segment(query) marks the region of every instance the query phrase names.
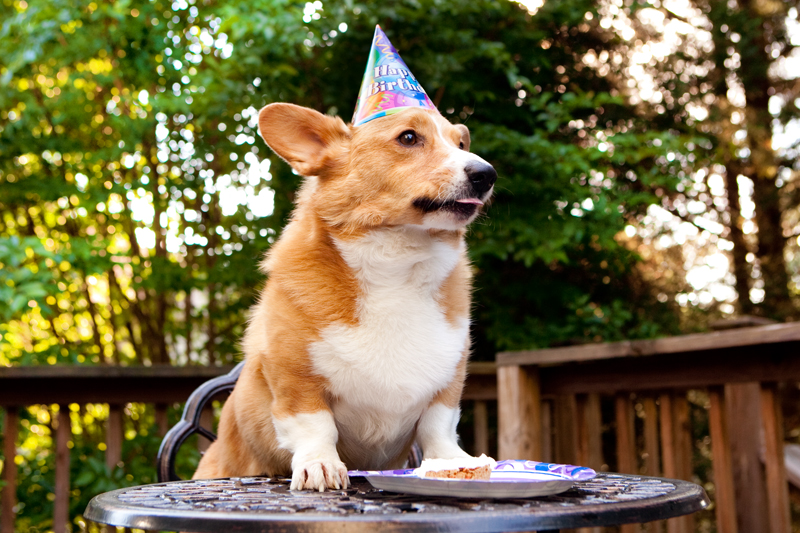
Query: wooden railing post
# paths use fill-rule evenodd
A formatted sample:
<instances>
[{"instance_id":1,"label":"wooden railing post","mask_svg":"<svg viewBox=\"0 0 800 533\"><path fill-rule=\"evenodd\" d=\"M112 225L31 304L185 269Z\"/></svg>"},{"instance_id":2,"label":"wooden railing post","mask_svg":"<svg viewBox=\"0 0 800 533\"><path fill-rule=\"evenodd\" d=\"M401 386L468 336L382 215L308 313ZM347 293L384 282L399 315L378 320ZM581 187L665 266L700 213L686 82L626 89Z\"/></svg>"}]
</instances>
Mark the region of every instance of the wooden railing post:
<instances>
[{"instance_id":1,"label":"wooden railing post","mask_svg":"<svg viewBox=\"0 0 800 533\"><path fill-rule=\"evenodd\" d=\"M541 399L538 367L500 366L497 370L498 390L498 424L499 442L498 459L525 459L540 460L542 448L541 419Z\"/></svg>"},{"instance_id":2,"label":"wooden railing post","mask_svg":"<svg viewBox=\"0 0 800 533\"><path fill-rule=\"evenodd\" d=\"M731 457L738 526L739 531L750 533L770 533L764 469L759 456L763 440L761 405L761 388L758 382L725 385L725 397L729 422L728 427L731 449Z\"/></svg>"},{"instance_id":3,"label":"wooden railing post","mask_svg":"<svg viewBox=\"0 0 800 533\"><path fill-rule=\"evenodd\" d=\"M692 460L693 448L690 407L686 391L682 391L674 396L673 405L673 417L676 456L677 478L685 480L691 480L693 475ZM694 517L692 514L673 519L682 523L683 531L690 532L695 531Z\"/></svg>"},{"instance_id":4,"label":"wooden railing post","mask_svg":"<svg viewBox=\"0 0 800 533\"><path fill-rule=\"evenodd\" d=\"M577 464L587 466L599 471L604 463L602 451L602 423L600 397L596 392L584 395L578 395L576 405L577 409L578 449Z\"/></svg>"},{"instance_id":5,"label":"wooden railing post","mask_svg":"<svg viewBox=\"0 0 800 533\"><path fill-rule=\"evenodd\" d=\"M633 405L629 393L618 393L615 397L616 440L617 462L617 470L622 473L633 474L637 474L637 461L634 431L633 412Z\"/></svg>"},{"instance_id":6,"label":"wooden railing post","mask_svg":"<svg viewBox=\"0 0 800 533\"><path fill-rule=\"evenodd\" d=\"M67 533L69 520L70 454L68 443L71 437L71 423L68 405L61 404L59 408L57 419L56 434L55 495L53 533Z\"/></svg>"},{"instance_id":7,"label":"wooden railing post","mask_svg":"<svg viewBox=\"0 0 800 533\"><path fill-rule=\"evenodd\" d=\"M644 473L649 476L661 476L661 469L659 437L659 424L658 407L654 396L648 394L642 398L642 402L644 414ZM644 531L651 533L664 533L665 521L651 522L645 526Z\"/></svg>"},{"instance_id":8,"label":"wooden railing post","mask_svg":"<svg viewBox=\"0 0 800 533\"><path fill-rule=\"evenodd\" d=\"M109 414L106 426L106 449L105 453L106 463L110 473L113 471L121 460L122 454L123 430L122 420L123 410L123 406L119 404L109 404Z\"/></svg>"},{"instance_id":9,"label":"wooden railing post","mask_svg":"<svg viewBox=\"0 0 800 533\"><path fill-rule=\"evenodd\" d=\"M111 474L118 466L122 460L122 447L124 439L124 434L123 417L124 407L122 404L114 403L109 405L109 415L106 425L106 446L105 457L108 470ZM110 526L103 526L102 533L110 533L117 530ZM130 532L127 528L123 531Z\"/></svg>"},{"instance_id":10,"label":"wooden railing post","mask_svg":"<svg viewBox=\"0 0 800 533\"><path fill-rule=\"evenodd\" d=\"M622 473L633 474L637 474L637 458L633 414L633 404L630 393L621 393L616 393L615 400L615 408L616 432L617 470ZM637 533L642 530L638 524L625 524L620 526L620 533Z\"/></svg>"},{"instance_id":11,"label":"wooden railing post","mask_svg":"<svg viewBox=\"0 0 800 533\"><path fill-rule=\"evenodd\" d=\"M660 425L663 475L668 478L677 479L676 452L675 448L676 444L676 440L673 421L673 395L669 393L659 395Z\"/></svg>"},{"instance_id":12,"label":"wooden railing post","mask_svg":"<svg viewBox=\"0 0 800 533\"><path fill-rule=\"evenodd\" d=\"M554 462L554 429L553 414L554 408L552 400L542 400L540 404L541 426L541 437L540 441L542 446L539 460L543 462Z\"/></svg>"},{"instance_id":13,"label":"wooden railing post","mask_svg":"<svg viewBox=\"0 0 800 533\"><path fill-rule=\"evenodd\" d=\"M783 421L780 404L778 400L777 387L775 383L763 383L761 389L761 405L765 436L766 490L767 488L770 530L773 533L791 533L790 507L787 480L784 461L783 442Z\"/></svg>"},{"instance_id":14,"label":"wooden railing post","mask_svg":"<svg viewBox=\"0 0 800 533\"><path fill-rule=\"evenodd\" d=\"M595 393L581 394L576 396L576 411L577 451L576 464L589 467L599 471L603 464L602 447L602 422L600 400L599 394ZM575 531L578 533L601 533L603 528L597 527L580 528Z\"/></svg>"},{"instance_id":15,"label":"wooden railing post","mask_svg":"<svg viewBox=\"0 0 800 533\"><path fill-rule=\"evenodd\" d=\"M689 424L689 405L684 392L678 393L670 392L659 397L660 409L660 421L662 452L662 466L665 477L675 479L691 480L691 434ZM694 529L694 521L691 515L667 520L667 533L691 533Z\"/></svg>"},{"instance_id":16,"label":"wooden railing post","mask_svg":"<svg viewBox=\"0 0 800 533\"><path fill-rule=\"evenodd\" d=\"M16 454L16 442L18 434L19 421L17 407L10 406L5 408L5 422L3 430L4 444L4 453L3 480L5 484L1 490L0 507L0 533L15 533L15 514L14 509L16 505L17 467L15 460Z\"/></svg>"},{"instance_id":17,"label":"wooden railing post","mask_svg":"<svg viewBox=\"0 0 800 533\"><path fill-rule=\"evenodd\" d=\"M691 480L693 472L692 465L692 456L693 450L690 411L689 403L686 391L682 391L674 396L673 405L673 416L676 456L677 478L685 480ZM686 520L692 522L692 515L685 515ZM694 530L691 526L690 530Z\"/></svg>"},{"instance_id":18,"label":"wooden railing post","mask_svg":"<svg viewBox=\"0 0 800 533\"><path fill-rule=\"evenodd\" d=\"M733 474L731 460L730 443L727 426L724 392L723 387L711 387L708 392L710 401L709 424L712 449L716 507L717 529L719 533L738 533L738 527L736 515Z\"/></svg>"},{"instance_id":19,"label":"wooden railing post","mask_svg":"<svg viewBox=\"0 0 800 533\"><path fill-rule=\"evenodd\" d=\"M577 416L577 404L575 395L560 395L555 398L555 462L565 464L578 464L577 455L578 440L579 430L577 426L578 421Z\"/></svg>"},{"instance_id":20,"label":"wooden railing post","mask_svg":"<svg viewBox=\"0 0 800 533\"><path fill-rule=\"evenodd\" d=\"M158 433L161 437L165 436L168 430L168 419L167 415L168 405L164 403L156 403L154 407L155 413L155 421L158 429Z\"/></svg>"},{"instance_id":21,"label":"wooden railing post","mask_svg":"<svg viewBox=\"0 0 800 533\"><path fill-rule=\"evenodd\" d=\"M488 416L487 403L485 401L478 400L473 402L473 429L474 451L474 455L479 456L482 454L489 454Z\"/></svg>"},{"instance_id":22,"label":"wooden railing post","mask_svg":"<svg viewBox=\"0 0 800 533\"><path fill-rule=\"evenodd\" d=\"M659 476L661 471L660 465L660 461L658 433L658 411L655 400L652 396L647 396L642 399L644 411L644 435L645 457L644 461L645 469L645 474L651 476Z\"/></svg>"}]
</instances>

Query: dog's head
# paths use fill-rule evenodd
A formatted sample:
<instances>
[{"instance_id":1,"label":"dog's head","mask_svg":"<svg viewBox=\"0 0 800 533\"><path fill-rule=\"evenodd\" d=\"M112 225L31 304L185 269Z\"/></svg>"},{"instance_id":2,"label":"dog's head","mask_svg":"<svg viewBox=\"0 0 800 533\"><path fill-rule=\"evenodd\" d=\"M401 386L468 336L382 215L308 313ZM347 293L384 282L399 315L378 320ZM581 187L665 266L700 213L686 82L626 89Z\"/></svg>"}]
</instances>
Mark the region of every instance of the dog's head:
<instances>
[{"instance_id":1,"label":"dog's head","mask_svg":"<svg viewBox=\"0 0 800 533\"><path fill-rule=\"evenodd\" d=\"M311 178L298 202L313 204L315 211L329 224L351 234L377 227L411 224L431 229L456 230L463 228L477 217L482 206L491 196L497 175L493 167L477 155L469 153L470 138L468 129L462 125L453 125L432 110L410 109L374 120L356 127L348 126L340 119L290 104L276 103L264 107L259 113L259 129L266 143L300 174Z\"/></svg>"}]
</instances>

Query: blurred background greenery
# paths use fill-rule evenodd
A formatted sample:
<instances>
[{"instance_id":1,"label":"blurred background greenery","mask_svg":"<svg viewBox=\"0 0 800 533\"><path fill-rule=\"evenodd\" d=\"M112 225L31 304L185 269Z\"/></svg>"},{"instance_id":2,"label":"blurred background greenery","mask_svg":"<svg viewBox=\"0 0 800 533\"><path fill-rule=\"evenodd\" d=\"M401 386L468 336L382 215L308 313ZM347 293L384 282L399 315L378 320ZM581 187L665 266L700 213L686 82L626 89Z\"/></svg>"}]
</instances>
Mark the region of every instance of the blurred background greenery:
<instances>
[{"instance_id":1,"label":"blurred background greenery","mask_svg":"<svg viewBox=\"0 0 800 533\"><path fill-rule=\"evenodd\" d=\"M522 4L503 0L385 0L381 2L260 0L128 0L81 2L62 0L1 0L0 5L0 365L219 365L239 361L237 339L263 279L256 266L287 220L299 179L258 137L256 118L261 105L285 100L350 120L375 25L379 22L445 117L470 127L474 151L492 163L500 175L493 204L469 232L470 252L475 269L474 360L493 360L496 351L659 336L705 330L714 319L753 314L785 322L800 317L800 189L798 174L800 38L797 0L549 0ZM127 415L123 467L110 472L102 459L104 406L74 407L72 514L77 520L90 495L119 486L153 481L157 438L151 408L131 403ZM52 528L51 405L21 410L22 425L16 462L20 472L18 527L25 531Z\"/></svg>"}]
</instances>

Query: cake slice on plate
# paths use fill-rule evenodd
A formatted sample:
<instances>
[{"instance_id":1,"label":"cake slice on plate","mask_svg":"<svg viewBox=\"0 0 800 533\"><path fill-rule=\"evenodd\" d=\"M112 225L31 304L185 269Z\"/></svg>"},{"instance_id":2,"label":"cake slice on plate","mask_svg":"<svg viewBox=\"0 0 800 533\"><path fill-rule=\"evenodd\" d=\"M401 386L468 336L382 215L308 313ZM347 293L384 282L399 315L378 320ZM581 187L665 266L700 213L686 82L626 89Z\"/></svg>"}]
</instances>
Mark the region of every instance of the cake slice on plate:
<instances>
[{"instance_id":1,"label":"cake slice on plate","mask_svg":"<svg viewBox=\"0 0 800 533\"><path fill-rule=\"evenodd\" d=\"M423 461L419 468L414 470L414 474L422 478L460 479L469 480L489 480L492 470L496 464L495 460L483 454L479 457L472 457L449 459L427 459Z\"/></svg>"}]
</instances>

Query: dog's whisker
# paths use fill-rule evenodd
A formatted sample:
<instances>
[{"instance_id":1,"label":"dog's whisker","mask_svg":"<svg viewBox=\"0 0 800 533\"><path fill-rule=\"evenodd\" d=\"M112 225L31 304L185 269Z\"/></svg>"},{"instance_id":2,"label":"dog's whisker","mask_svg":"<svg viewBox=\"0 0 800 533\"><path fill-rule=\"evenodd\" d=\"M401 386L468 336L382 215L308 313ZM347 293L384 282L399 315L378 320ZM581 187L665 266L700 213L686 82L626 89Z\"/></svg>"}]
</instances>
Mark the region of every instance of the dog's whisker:
<instances>
[{"instance_id":1,"label":"dog's whisker","mask_svg":"<svg viewBox=\"0 0 800 533\"><path fill-rule=\"evenodd\" d=\"M436 199L438 200L441 198L443 189L444 189L445 185L446 184L440 184L440 185L437 191Z\"/></svg>"}]
</instances>

